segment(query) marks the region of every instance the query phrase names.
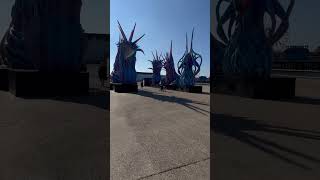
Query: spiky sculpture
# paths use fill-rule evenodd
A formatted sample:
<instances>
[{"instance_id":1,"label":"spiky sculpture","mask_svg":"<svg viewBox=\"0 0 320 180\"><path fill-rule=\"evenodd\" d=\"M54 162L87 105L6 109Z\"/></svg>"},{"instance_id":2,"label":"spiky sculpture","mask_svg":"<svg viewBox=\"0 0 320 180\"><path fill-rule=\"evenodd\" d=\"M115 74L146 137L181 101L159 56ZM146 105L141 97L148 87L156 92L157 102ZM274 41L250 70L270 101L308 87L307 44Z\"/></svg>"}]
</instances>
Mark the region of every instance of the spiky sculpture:
<instances>
[{"instance_id":1,"label":"spiky sculpture","mask_svg":"<svg viewBox=\"0 0 320 180\"><path fill-rule=\"evenodd\" d=\"M81 69L81 63L84 64L83 59L83 53L85 49L85 39L83 35L83 30L80 21L80 16L82 4L82 0L71 0L73 1L59 0L46 1L40 0L15 0L11 13L11 23L0 44L0 63L5 64L11 68L16 69L35 69L46 72L74 72L78 73Z\"/></svg>"},{"instance_id":2,"label":"spiky sculpture","mask_svg":"<svg viewBox=\"0 0 320 180\"><path fill-rule=\"evenodd\" d=\"M195 77L200 71L200 67L202 63L202 56L194 51L193 48L193 38L194 30L193 28L191 40L191 44L190 51L188 49L188 39L186 34L186 51L182 58L178 61L178 73L180 74L180 78L179 83L180 87L183 88L187 87L194 86L195 82Z\"/></svg>"},{"instance_id":3,"label":"spiky sculpture","mask_svg":"<svg viewBox=\"0 0 320 180\"><path fill-rule=\"evenodd\" d=\"M143 54L145 52L137 46L137 43L144 35L132 42L132 40L135 30L136 24L135 24L130 36L128 40L119 22L118 23L122 38L119 39L119 43L117 44L118 48L118 50L114 64L114 68L112 74L112 79L113 83L133 84L136 83L136 71L135 67L136 59L136 52L140 50Z\"/></svg>"},{"instance_id":4,"label":"spiky sculpture","mask_svg":"<svg viewBox=\"0 0 320 180\"><path fill-rule=\"evenodd\" d=\"M12 8L11 17L12 19L10 25L2 39L0 45L0 64L7 65L8 65L13 68L31 68L33 67L32 62L28 61L26 57L25 50L25 44L23 26L24 26L23 21L25 21L26 17L23 13L27 12L26 8L26 4L25 4L20 0L16 0ZM31 3L28 3L33 5L32 1Z\"/></svg>"},{"instance_id":5,"label":"spiky sculpture","mask_svg":"<svg viewBox=\"0 0 320 180\"><path fill-rule=\"evenodd\" d=\"M239 73L245 76L257 77L257 76L265 78L270 77L272 66L271 68L272 60L272 46L285 34L288 29L289 23L289 17L294 6L295 0L291 0L287 10L285 10L278 0L219 0L216 9L217 23L218 21L217 29L217 33L222 41L222 42L226 47L222 64L224 73L229 74ZM271 24L270 28L265 28L264 18L266 13L270 16ZM222 15L220 15L220 10L222 2L227 2L228 4L226 9ZM223 25L229 21L227 36ZM277 21L279 21L279 25L277 25Z\"/></svg>"},{"instance_id":6,"label":"spiky sculpture","mask_svg":"<svg viewBox=\"0 0 320 180\"><path fill-rule=\"evenodd\" d=\"M169 85L176 82L174 81L177 79L178 75L175 70L173 57L172 52L172 42L171 40L170 52L168 53L166 53L165 58L164 64L163 66L166 71L166 82L165 80L166 85Z\"/></svg>"},{"instance_id":7,"label":"spiky sculpture","mask_svg":"<svg viewBox=\"0 0 320 180\"><path fill-rule=\"evenodd\" d=\"M156 55L153 54L153 51L152 53L153 57L153 61L149 60L152 64L152 68L148 68L153 70L153 85L158 85L160 83L161 79L161 68L162 70L164 60L163 59L161 53L160 56L158 54L156 50Z\"/></svg>"}]
</instances>

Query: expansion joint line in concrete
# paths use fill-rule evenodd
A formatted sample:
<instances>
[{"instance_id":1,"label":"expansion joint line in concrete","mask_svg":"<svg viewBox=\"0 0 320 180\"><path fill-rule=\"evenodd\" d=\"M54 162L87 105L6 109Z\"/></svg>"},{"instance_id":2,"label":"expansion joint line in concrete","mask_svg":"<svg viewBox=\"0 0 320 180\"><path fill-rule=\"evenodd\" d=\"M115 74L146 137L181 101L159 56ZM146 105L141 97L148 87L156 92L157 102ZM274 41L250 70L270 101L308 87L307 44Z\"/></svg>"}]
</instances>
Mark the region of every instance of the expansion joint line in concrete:
<instances>
[{"instance_id":1,"label":"expansion joint line in concrete","mask_svg":"<svg viewBox=\"0 0 320 180\"><path fill-rule=\"evenodd\" d=\"M192 162L178 166L170 168L166 170L158 172L153 174L138 178L137 180L141 180L157 175L161 174L174 170L178 169L192 165L205 161L210 159L210 157L200 160Z\"/></svg>"}]
</instances>

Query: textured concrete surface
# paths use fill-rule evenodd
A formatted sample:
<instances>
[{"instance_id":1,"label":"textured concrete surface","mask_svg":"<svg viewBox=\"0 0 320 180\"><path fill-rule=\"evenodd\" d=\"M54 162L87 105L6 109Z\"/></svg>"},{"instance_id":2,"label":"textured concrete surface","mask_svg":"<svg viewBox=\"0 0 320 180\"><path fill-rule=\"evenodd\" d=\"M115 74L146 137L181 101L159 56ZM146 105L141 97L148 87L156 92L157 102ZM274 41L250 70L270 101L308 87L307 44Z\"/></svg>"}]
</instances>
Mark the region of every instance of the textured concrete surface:
<instances>
[{"instance_id":1,"label":"textured concrete surface","mask_svg":"<svg viewBox=\"0 0 320 180\"><path fill-rule=\"evenodd\" d=\"M106 94L98 94L82 97L60 97L44 99L29 99L17 98L6 92L0 91L0 179L3 180L33 180L82 179L108 179L107 168L108 155L107 134L107 109L109 104L109 100Z\"/></svg>"},{"instance_id":2,"label":"textured concrete surface","mask_svg":"<svg viewBox=\"0 0 320 180\"><path fill-rule=\"evenodd\" d=\"M204 94L194 94L169 90L162 92L157 88L145 87L136 94L121 94L111 91L111 121L110 125L111 141L111 179L115 180L124 179L174 179L209 180L210 144L209 113L210 101L208 92Z\"/></svg>"},{"instance_id":3,"label":"textured concrete surface","mask_svg":"<svg viewBox=\"0 0 320 180\"><path fill-rule=\"evenodd\" d=\"M212 145L211 150L213 153L211 161L212 169L212 179L217 180L224 180L289 179L295 179L314 180L319 179L320 175L320 115L320 80L311 79L297 79L296 98L291 100L277 101L258 100L218 94L213 95L214 100L211 107L213 114L211 120Z\"/></svg>"}]
</instances>

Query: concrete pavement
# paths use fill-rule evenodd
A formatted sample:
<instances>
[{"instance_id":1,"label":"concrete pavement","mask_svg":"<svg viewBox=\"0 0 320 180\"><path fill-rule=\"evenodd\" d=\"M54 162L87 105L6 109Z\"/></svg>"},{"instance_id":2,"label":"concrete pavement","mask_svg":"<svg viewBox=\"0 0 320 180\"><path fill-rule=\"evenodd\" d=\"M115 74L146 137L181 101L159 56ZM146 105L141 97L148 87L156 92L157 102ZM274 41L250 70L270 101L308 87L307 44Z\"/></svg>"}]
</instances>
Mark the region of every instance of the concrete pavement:
<instances>
[{"instance_id":1,"label":"concrete pavement","mask_svg":"<svg viewBox=\"0 0 320 180\"><path fill-rule=\"evenodd\" d=\"M212 178L215 180L252 180L286 179L297 180L301 179L308 180L317 180L320 176L320 115L320 80L297 79L296 98L292 100L282 101L273 101L252 99L216 94L212 95L214 100L211 109L213 113L211 121L212 127L212 163L213 169Z\"/></svg>"},{"instance_id":2,"label":"concrete pavement","mask_svg":"<svg viewBox=\"0 0 320 180\"><path fill-rule=\"evenodd\" d=\"M209 94L194 94L168 90L165 92L160 92L159 88L145 87L136 94L123 94L111 92L111 121L110 125L111 135L111 179L115 180L124 179L190 179L209 180L209 173L210 152L209 148L210 140L209 117L210 101Z\"/></svg>"},{"instance_id":3,"label":"concrete pavement","mask_svg":"<svg viewBox=\"0 0 320 180\"><path fill-rule=\"evenodd\" d=\"M94 94L88 96L76 97L61 97L42 99L34 98L30 99L18 98L7 92L0 91L0 180L65 180L73 180L88 179L103 180L108 179L107 168L108 154L107 135L108 111L109 99L106 93L99 93L97 89ZM98 66L89 66L90 73L94 75ZM98 80L92 76L95 82L90 81L90 87L97 86Z\"/></svg>"}]
</instances>

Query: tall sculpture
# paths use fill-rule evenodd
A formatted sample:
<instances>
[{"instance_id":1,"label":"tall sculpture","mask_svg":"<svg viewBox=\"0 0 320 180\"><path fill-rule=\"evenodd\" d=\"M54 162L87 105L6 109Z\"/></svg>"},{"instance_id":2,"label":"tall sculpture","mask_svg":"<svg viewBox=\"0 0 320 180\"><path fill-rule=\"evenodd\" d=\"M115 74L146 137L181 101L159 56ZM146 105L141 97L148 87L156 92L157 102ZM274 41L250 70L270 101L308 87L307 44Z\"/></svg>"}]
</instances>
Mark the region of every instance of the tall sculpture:
<instances>
[{"instance_id":1,"label":"tall sculpture","mask_svg":"<svg viewBox=\"0 0 320 180\"><path fill-rule=\"evenodd\" d=\"M153 51L152 53L153 57L153 61L149 60L152 64L152 68L148 68L153 70L153 85L158 85L160 83L161 79L161 70L163 66L163 61L164 61L161 54L160 53L160 57L157 52L156 50L156 55L153 54Z\"/></svg>"},{"instance_id":2,"label":"tall sculpture","mask_svg":"<svg viewBox=\"0 0 320 180\"><path fill-rule=\"evenodd\" d=\"M293 8L295 1L291 0L287 10L285 11L281 4L276 0L219 0L216 9L216 15L218 24L217 27L217 33L225 47L224 57L222 64L224 74L230 74L239 73L245 76L266 78L270 77L272 66L272 47L286 32L289 25L289 17ZM271 22L271 28L266 28L264 20L265 13L269 14ZM220 9L223 2L228 3L227 8L221 16L220 14ZM229 21L227 28L227 36L223 26ZM277 28L277 20L281 21L280 22Z\"/></svg>"},{"instance_id":3,"label":"tall sculpture","mask_svg":"<svg viewBox=\"0 0 320 180\"><path fill-rule=\"evenodd\" d=\"M191 40L191 46L189 51L188 46L188 39L186 34L186 49L185 53L182 58L178 61L178 73L180 74L179 85L179 86L183 88L188 87L194 86L195 84L195 76L200 72L200 68L202 63L202 56L194 51L193 48L193 38L194 30L193 28Z\"/></svg>"},{"instance_id":4,"label":"tall sculpture","mask_svg":"<svg viewBox=\"0 0 320 180\"><path fill-rule=\"evenodd\" d=\"M83 30L80 23L80 13L82 4L82 0L53 0L49 1L35 0L30 0L26 1L22 0L16 0L13 6L11 15L12 19L9 27L1 42L0 46L1 62L15 69L35 69L46 72L79 72L82 64Z\"/></svg>"},{"instance_id":5,"label":"tall sculpture","mask_svg":"<svg viewBox=\"0 0 320 180\"><path fill-rule=\"evenodd\" d=\"M112 74L112 79L113 83L134 84L136 83L136 71L135 67L136 61L136 52L140 50L143 54L144 53L142 49L141 49L137 46L137 42L145 35L143 35L139 38L137 40L133 41L132 40L135 30L136 24L135 24L130 36L128 40L119 22L118 23L122 38L119 39L119 43L117 44L118 48L118 50L114 64L114 68Z\"/></svg>"},{"instance_id":6,"label":"tall sculpture","mask_svg":"<svg viewBox=\"0 0 320 180\"><path fill-rule=\"evenodd\" d=\"M166 77L165 81L166 85L171 85L169 84L175 83L176 79L177 79L178 75L175 70L173 57L172 52L172 42L171 40L170 52L165 54L165 60L163 66L166 71Z\"/></svg>"},{"instance_id":7,"label":"tall sculpture","mask_svg":"<svg viewBox=\"0 0 320 180\"><path fill-rule=\"evenodd\" d=\"M35 2L31 1L29 3L25 3L21 0L16 0L12 8L11 15L11 21L9 27L3 37L1 41L0 48L0 55L1 61L0 61L3 65L7 65L13 68L19 68L30 69L34 68L34 64L31 59L26 56L26 44L25 37L26 33L24 29L26 28L27 22L29 22L32 17L30 13L30 5L33 6Z\"/></svg>"}]
</instances>

